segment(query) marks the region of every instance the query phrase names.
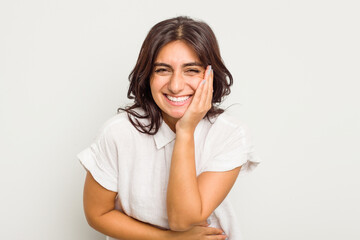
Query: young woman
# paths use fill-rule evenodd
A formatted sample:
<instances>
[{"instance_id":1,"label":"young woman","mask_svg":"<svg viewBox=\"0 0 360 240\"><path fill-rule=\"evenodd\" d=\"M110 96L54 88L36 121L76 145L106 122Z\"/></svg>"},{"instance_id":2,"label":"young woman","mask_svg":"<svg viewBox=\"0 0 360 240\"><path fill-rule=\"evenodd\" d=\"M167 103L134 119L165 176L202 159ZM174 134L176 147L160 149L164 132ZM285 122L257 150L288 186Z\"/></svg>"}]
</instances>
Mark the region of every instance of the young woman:
<instances>
[{"instance_id":1,"label":"young woman","mask_svg":"<svg viewBox=\"0 0 360 240\"><path fill-rule=\"evenodd\" d=\"M225 96L229 94L233 79L230 73L223 63L214 33L206 23L183 17L178 17L160 22L151 29L142 45L136 65L129 77L130 83L128 97L134 100L134 104L124 109L119 109L119 113L104 124L95 142L88 148L79 153L78 157L87 171L84 192L84 209L89 225L113 239L143 240L180 239L225 239L236 240L241 239L236 218L226 197L236 180L238 174L252 170L259 162L255 155L245 126L228 116L218 105Z\"/></svg>"}]
</instances>

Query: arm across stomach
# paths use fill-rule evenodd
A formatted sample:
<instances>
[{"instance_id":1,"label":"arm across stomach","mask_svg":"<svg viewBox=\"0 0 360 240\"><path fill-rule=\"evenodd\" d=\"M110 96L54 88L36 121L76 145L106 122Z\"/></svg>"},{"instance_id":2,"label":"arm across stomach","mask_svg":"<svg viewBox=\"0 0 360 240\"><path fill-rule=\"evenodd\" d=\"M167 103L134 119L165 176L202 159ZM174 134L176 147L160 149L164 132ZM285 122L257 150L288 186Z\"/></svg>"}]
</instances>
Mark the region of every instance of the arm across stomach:
<instances>
[{"instance_id":1,"label":"arm across stomach","mask_svg":"<svg viewBox=\"0 0 360 240\"><path fill-rule=\"evenodd\" d=\"M84 189L83 201L84 203L84 211L89 225L98 231L108 236L119 239L128 240L145 240L180 239L184 240L189 239L206 239L206 236L213 235L219 235L221 239L225 239L226 235L222 235L222 229L204 227L206 226L197 226L187 231L182 232L178 232L167 230L163 230L142 222L130 217L119 211L114 209L114 201L117 194L104 188L98 183L95 181L90 172L87 172Z\"/></svg>"}]
</instances>

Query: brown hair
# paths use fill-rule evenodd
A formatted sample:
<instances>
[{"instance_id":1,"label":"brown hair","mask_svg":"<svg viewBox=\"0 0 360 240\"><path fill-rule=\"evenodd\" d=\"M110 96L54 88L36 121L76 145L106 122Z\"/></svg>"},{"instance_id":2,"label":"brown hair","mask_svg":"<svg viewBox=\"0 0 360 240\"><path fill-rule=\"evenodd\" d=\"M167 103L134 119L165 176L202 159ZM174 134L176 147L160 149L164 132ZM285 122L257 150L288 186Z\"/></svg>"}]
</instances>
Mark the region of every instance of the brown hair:
<instances>
[{"instance_id":1,"label":"brown hair","mask_svg":"<svg viewBox=\"0 0 360 240\"><path fill-rule=\"evenodd\" d=\"M127 97L134 100L134 104L125 108L118 108L118 113L122 110L127 112L129 120L136 129L142 133L153 135L156 134L161 124L162 117L160 108L158 107L153 99L150 88L150 78L153 68L154 62L161 48L172 41L181 40L188 44L195 51L204 67L211 65L214 73L212 106L205 116L209 119L224 112L224 110L218 107L226 95L230 95L230 87L233 83L233 79L231 74L225 66L222 60L218 44L215 35L209 26L205 23L201 21L196 21L187 17L181 16L162 21L153 26L149 32L143 43L135 66L129 76L130 85L128 90ZM150 119L149 124L145 124L139 119ZM143 109L144 113L137 112L135 109L139 107Z\"/></svg>"}]
</instances>

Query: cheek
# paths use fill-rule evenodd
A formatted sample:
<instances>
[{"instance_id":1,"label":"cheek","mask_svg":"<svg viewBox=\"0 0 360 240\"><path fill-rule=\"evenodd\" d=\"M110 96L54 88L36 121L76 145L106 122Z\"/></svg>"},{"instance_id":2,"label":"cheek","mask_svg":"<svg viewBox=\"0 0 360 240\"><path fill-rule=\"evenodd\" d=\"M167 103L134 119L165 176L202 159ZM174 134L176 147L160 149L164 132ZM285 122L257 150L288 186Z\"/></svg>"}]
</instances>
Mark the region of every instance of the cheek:
<instances>
[{"instance_id":1,"label":"cheek","mask_svg":"<svg viewBox=\"0 0 360 240\"><path fill-rule=\"evenodd\" d=\"M204 79L200 77L198 77L190 79L190 81L188 81L188 85L194 90L196 90L198 87L200 83L200 82Z\"/></svg>"},{"instance_id":2,"label":"cheek","mask_svg":"<svg viewBox=\"0 0 360 240\"><path fill-rule=\"evenodd\" d=\"M161 82L159 78L154 77L150 79L150 84L151 92L154 93L155 93L157 90L158 92L161 87Z\"/></svg>"},{"instance_id":3,"label":"cheek","mask_svg":"<svg viewBox=\"0 0 360 240\"><path fill-rule=\"evenodd\" d=\"M153 96L154 97L158 97L166 87L169 80L168 81L168 77L162 76L156 76L152 78L150 78L150 86L151 92Z\"/></svg>"}]
</instances>

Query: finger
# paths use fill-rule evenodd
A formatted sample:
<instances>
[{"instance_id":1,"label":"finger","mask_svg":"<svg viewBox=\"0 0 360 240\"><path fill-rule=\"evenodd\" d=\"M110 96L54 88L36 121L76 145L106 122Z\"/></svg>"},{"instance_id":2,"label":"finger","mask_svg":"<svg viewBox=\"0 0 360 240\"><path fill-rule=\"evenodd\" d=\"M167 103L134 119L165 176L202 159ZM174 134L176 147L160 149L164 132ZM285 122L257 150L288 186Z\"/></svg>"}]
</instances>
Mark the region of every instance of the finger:
<instances>
[{"instance_id":1,"label":"finger","mask_svg":"<svg viewBox=\"0 0 360 240\"><path fill-rule=\"evenodd\" d=\"M206 103L209 108L211 108L212 104L213 92L213 71L212 69L209 77L209 82L208 86L207 93Z\"/></svg>"},{"instance_id":2,"label":"finger","mask_svg":"<svg viewBox=\"0 0 360 240\"><path fill-rule=\"evenodd\" d=\"M204 92L208 92L204 90L206 90L206 84L209 72L208 70L209 66L208 66L205 71L205 75L204 78L199 84L194 96L195 99L196 96L196 100L194 99L193 101L195 100L195 103L201 106L202 101Z\"/></svg>"},{"instance_id":3,"label":"finger","mask_svg":"<svg viewBox=\"0 0 360 240\"><path fill-rule=\"evenodd\" d=\"M204 90L204 86L205 82L204 80L200 82L197 88L193 97L192 104L199 104L200 100L201 102L201 97Z\"/></svg>"},{"instance_id":4,"label":"finger","mask_svg":"<svg viewBox=\"0 0 360 240\"><path fill-rule=\"evenodd\" d=\"M206 70L206 72L204 80L205 81L204 83L205 87L204 85L204 90L201 97L200 103L203 107L206 102L207 97L208 93L209 82L211 73L211 65L209 65Z\"/></svg>"},{"instance_id":5,"label":"finger","mask_svg":"<svg viewBox=\"0 0 360 240\"><path fill-rule=\"evenodd\" d=\"M205 88L205 86L203 86L206 82L207 75L207 71L205 71L205 76L203 80L199 82L195 92L193 101L194 101L196 97L196 99L195 103L197 100L200 101L202 94Z\"/></svg>"},{"instance_id":6,"label":"finger","mask_svg":"<svg viewBox=\"0 0 360 240\"><path fill-rule=\"evenodd\" d=\"M207 236L206 239L209 240L226 240L227 238L227 236L225 235L214 235L210 236Z\"/></svg>"},{"instance_id":7,"label":"finger","mask_svg":"<svg viewBox=\"0 0 360 240\"><path fill-rule=\"evenodd\" d=\"M224 232L222 229L217 228L207 227L205 233L205 234L210 235L223 235L223 231Z\"/></svg>"},{"instance_id":8,"label":"finger","mask_svg":"<svg viewBox=\"0 0 360 240\"><path fill-rule=\"evenodd\" d=\"M202 106L207 110L209 110L211 108L212 92L213 86L212 88L213 82L213 71L211 67L209 70L209 72L206 81L207 81L206 90L204 90L205 92L203 93L204 97L203 99L202 97Z\"/></svg>"}]
</instances>

